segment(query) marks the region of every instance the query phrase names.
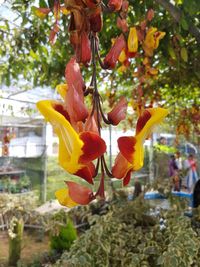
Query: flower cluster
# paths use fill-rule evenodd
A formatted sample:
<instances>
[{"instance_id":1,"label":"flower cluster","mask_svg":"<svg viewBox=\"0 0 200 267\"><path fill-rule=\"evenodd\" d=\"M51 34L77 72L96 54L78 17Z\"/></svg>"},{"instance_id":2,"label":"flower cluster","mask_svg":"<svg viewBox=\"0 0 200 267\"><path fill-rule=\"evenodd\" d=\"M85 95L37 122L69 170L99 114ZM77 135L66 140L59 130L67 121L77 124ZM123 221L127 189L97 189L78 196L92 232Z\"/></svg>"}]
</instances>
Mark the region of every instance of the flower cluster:
<instances>
[{"instance_id":1,"label":"flower cluster","mask_svg":"<svg viewBox=\"0 0 200 267\"><path fill-rule=\"evenodd\" d=\"M153 73L148 60L152 55L153 51L158 47L159 41L164 35L153 28L149 28L142 43L138 33L138 29L132 27L127 38L125 34L128 30L128 26L126 20L128 9L128 2L125 0L109 0L106 6L101 0L66 0L64 8L70 12L70 21L69 25L70 41L74 49L74 55L66 65L65 74L66 83L57 86L57 90L60 94L63 101L43 100L37 103L37 107L47 121L51 123L59 139L59 163L66 171L83 179L87 186L71 181L66 181L66 187L61 189L56 192L56 196L61 204L70 207L77 205L85 205L98 197L105 198L105 191L104 184L106 175L110 177L115 177L123 180L123 184L127 185L130 180L132 172L138 170L143 166L144 156L143 144L145 140L151 133L154 126L162 121L164 117L168 114L168 111L159 107L146 109L140 113L136 126L136 131L135 135L127 137L121 137L118 139L119 153L116 158L114 165L111 171L107 167L104 155L106 151L106 144L101 135L102 121L107 124L117 125L126 118L127 102L125 97L121 97L108 114L104 114L102 104L101 97L98 90L96 69L97 59L102 69L113 69L119 60L124 66L128 67L129 63L129 58L137 56L138 50L138 42L141 42L143 48L146 54L146 58L145 69L149 69L149 74ZM99 52L99 44L98 33L102 27L102 14L104 10L109 10L109 12L120 12L121 18L117 20L117 25L121 28L123 33L118 36L114 41L112 47L102 61ZM91 63L93 72L89 86L86 86L80 70L80 62L86 66ZM94 193L90 185L94 184L94 179L99 171L100 167L101 173L100 182L97 190ZM54 1L54 7L53 11L56 19L56 24L59 17L59 13L62 7L59 1ZM91 95L92 103L89 109L84 100L87 95ZM51 11L40 8L36 11L46 14Z\"/></svg>"}]
</instances>

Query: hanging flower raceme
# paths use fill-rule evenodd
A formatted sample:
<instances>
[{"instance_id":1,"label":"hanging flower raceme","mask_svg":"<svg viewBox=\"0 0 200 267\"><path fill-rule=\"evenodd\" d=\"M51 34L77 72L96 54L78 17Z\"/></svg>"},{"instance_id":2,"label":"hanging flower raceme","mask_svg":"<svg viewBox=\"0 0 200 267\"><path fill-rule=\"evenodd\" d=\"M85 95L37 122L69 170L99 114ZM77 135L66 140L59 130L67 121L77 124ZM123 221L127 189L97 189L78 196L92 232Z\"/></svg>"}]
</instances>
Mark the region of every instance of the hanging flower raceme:
<instances>
[{"instance_id":1,"label":"hanging flower raceme","mask_svg":"<svg viewBox=\"0 0 200 267\"><path fill-rule=\"evenodd\" d=\"M136 129L136 135L132 137L120 137L118 140L118 145L120 151L115 161L115 163L112 169L113 176L119 179L123 179L123 184L126 185L129 183L131 176L131 172L139 170L143 166L144 156L144 151L143 144L146 138L151 134L153 127L162 121L164 117L168 114L168 110L161 108L149 108L151 109L146 109L143 113L139 118L137 122Z\"/></svg>"},{"instance_id":2,"label":"hanging flower raceme","mask_svg":"<svg viewBox=\"0 0 200 267\"><path fill-rule=\"evenodd\" d=\"M70 0L65 2L65 5L68 10L70 10L71 14L69 27L70 39L71 45L73 46L75 53L77 63L82 63L87 66L90 62L91 58L91 43L89 38L90 32L96 33L101 31L102 25L101 11L100 1L85 0L81 1L74 1Z\"/></svg>"},{"instance_id":3,"label":"hanging flower raceme","mask_svg":"<svg viewBox=\"0 0 200 267\"><path fill-rule=\"evenodd\" d=\"M125 69L129 67L131 58L138 57L141 47L145 52L145 58L137 68L137 76L139 83L137 92L140 98L144 98L142 90L142 85L149 76L156 76L158 70L152 67L150 58L153 52L158 46L159 40L163 38L164 33L158 32L156 28L150 28L147 32L147 20L151 21L154 15L153 10L148 11L147 19L137 27L131 27L128 34L128 24L126 20L128 12L128 0L109 0L106 5L99 0L66 0L64 9L70 12L69 32L70 38L70 42L73 47L75 55L71 58L66 67L65 72L65 77L66 83L58 85L56 89L61 96L62 101L48 100L44 100L37 103L38 108L45 118L52 126L59 139L59 164L69 173L80 177L79 182L69 181L65 181L65 187L57 190L55 194L60 204L71 208L77 205L85 205L98 198L105 199L105 176L123 179L124 186L129 183L132 171L138 170L143 166L144 156L143 144L145 140L151 132L153 127L158 123L167 115L168 111L161 108L149 108L144 111L144 105L140 102L139 118L137 122L135 136L121 137L118 139L119 153L116 158L115 163L112 169L112 174L108 168L104 156L106 149L105 141L101 137L101 122L108 124L117 125L126 118L127 102L124 96L114 105L112 110L106 116L103 111L102 104L102 99L98 90L97 71L97 60L102 68L107 69L113 69L118 61L122 63L121 67ZM102 9L111 11L119 11L120 18L117 21L118 27L122 30L122 34L116 38L110 50L102 62L99 50L99 44L98 33L102 27ZM56 21L50 34L50 42L54 44L59 28L58 20L63 7L58 0L54 0L53 8L42 8L35 10L43 19L52 10ZM80 63L82 63L87 67L91 61L92 72L91 81L87 88L81 74ZM99 168L101 173L97 190L93 192L92 187L95 178L99 172ZM84 102L85 98L89 93L91 96L91 107L89 110ZM111 93L113 100L115 94Z\"/></svg>"},{"instance_id":4,"label":"hanging flower raceme","mask_svg":"<svg viewBox=\"0 0 200 267\"><path fill-rule=\"evenodd\" d=\"M48 122L50 122L59 138L59 163L65 170L72 174L79 176L88 182L92 184L95 173L95 168L92 161L101 156L106 150L106 145L103 139L98 134L91 131L85 131L83 126L81 132L79 132L78 124L84 124L85 121L91 120L88 112L84 104L83 96L84 84L79 67L74 58L72 58L66 68L66 77L67 85L60 85L57 90L61 93L65 100L64 102L60 102L51 100L44 100L37 103L38 108Z\"/></svg>"}]
</instances>

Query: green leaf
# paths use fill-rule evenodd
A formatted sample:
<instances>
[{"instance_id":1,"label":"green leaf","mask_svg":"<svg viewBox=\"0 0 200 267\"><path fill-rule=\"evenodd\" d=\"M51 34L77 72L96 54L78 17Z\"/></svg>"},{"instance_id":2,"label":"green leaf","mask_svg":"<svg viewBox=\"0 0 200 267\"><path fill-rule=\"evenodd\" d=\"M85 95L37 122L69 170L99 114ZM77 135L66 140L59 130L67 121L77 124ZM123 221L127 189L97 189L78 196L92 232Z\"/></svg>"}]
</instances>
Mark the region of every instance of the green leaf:
<instances>
[{"instance_id":1,"label":"green leaf","mask_svg":"<svg viewBox=\"0 0 200 267\"><path fill-rule=\"evenodd\" d=\"M181 55L181 57L186 63L188 60L188 53L186 48L184 47L182 48L181 49L181 53L180 51Z\"/></svg>"},{"instance_id":2,"label":"green leaf","mask_svg":"<svg viewBox=\"0 0 200 267\"><path fill-rule=\"evenodd\" d=\"M40 0L39 2L39 6L43 8L47 8L48 6L45 0Z\"/></svg>"},{"instance_id":3,"label":"green leaf","mask_svg":"<svg viewBox=\"0 0 200 267\"><path fill-rule=\"evenodd\" d=\"M172 46L169 46L168 49L169 55L170 55L172 59L176 60L176 55L174 50Z\"/></svg>"},{"instance_id":4,"label":"green leaf","mask_svg":"<svg viewBox=\"0 0 200 267\"><path fill-rule=\"evenodd\" d=\"M48 4L51 9L54 5L54 0L48 0Z\"/></svg>"},{"instance_id":5,"label":"green leaf","mask_svg":"<svg viewBox=\"0 0 200 267\"><path fill-rule=\"evenodd\" d=\"M30 52L30 56L34 59L38 61L41 59L39 57L31 48Z\"/></svg>"},{"instance_id":6,"label":"green leaf","mask_svg":"<svg viewBox=\"0 0 200 267\"><path fill-rule=\"evenodd\" d=\"M181 17L181 22L180 20L182 28L187 31L189 28L189 26L184 16Z\"/></svg>"}]
</instances>

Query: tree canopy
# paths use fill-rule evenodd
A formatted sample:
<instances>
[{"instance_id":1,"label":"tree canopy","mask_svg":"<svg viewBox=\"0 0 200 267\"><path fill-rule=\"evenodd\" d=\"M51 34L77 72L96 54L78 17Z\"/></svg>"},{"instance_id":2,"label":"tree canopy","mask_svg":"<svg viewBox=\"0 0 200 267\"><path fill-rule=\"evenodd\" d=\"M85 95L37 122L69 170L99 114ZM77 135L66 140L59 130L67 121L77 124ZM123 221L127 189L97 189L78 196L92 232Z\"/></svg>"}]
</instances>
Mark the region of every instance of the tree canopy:
<instances>
[{"instance_id":1,"label":"tree canopy","mask_svg":"<svg viewBox=\"0 0 200 267\"><path fill-rule=\"evenodd\" d=\"M156 79L152 79L150 89L148 86L144 91L144 96L147 95L154 100L160 102L164 101L166 106L173 107L175 117L171 116L177 123L181 125L183 119L180 115L180 109L183 113L186 107L191 109L196 107L195 119L191 119L191 112L185 112L185 120L189 121L188 127L195 121L198 129L199 117L198 107L200 100L200 51L199 47L200 43L200 0L177 0L172 3L168 0L130 0L129 5L128 20L129 26L139 25L143 21L148 10L153 9L155 13L151 25L166 33L158 49L153 61L153 67L159 66L159 73ZM0 50L1 60L0 73L1 83L9 86L12 80L24 79L30 82L33 86L40 85L49 85L53 88L64 80L64 72L66 64L74 52L70 44L68 31L69 23L69 16L65 14L61 14L60 25L60 30L54 45L50 45L49 37L52 26L55 19L52 13L42 18L38 18L35 6L37 5L34 0L29 1L25 0L16 0L12 1L6 1L2 4L13 11L14 18L7 18L7 11L3 12L0 25ZM105 78L107 74L103 71L99 73L99 81L101 84L102 79L106 79L107 85L105 91L105 97L109 96L110 102L119 96L123 92L128 98L132 98L134 90L139 86L132 76L133 69L137 67L137 58L126 72L120 72L116 71L120 65L113 71L109 71L110 78ZM103 18L104 27L99 35L101 47L101 54L104 58L111 45L111 40L120 34L120 29L116 27L117 19L119 12L111 14L105 10ZM39 0L38 6L45 8L53 8L54 0ZM83 65L83 70L86 76L90 74Z\"/></svg>"}]
</instances>

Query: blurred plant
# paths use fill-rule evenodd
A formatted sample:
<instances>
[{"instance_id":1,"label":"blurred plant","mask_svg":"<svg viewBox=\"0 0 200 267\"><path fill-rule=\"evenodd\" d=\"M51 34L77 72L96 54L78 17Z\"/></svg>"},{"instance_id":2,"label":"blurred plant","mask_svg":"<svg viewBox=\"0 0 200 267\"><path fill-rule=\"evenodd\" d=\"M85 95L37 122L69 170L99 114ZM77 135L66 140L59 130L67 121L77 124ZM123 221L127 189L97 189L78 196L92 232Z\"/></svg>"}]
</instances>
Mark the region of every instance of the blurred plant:
<instances>
[{"instance_id":1,"label":"blurred plant","mask_svg":"<svg viewBox=\"0 0 200 267\"><path fill-rule=\"evenodd\" d=\"M58 233L54 233L56 232L50 234L50 248L60 253L61 252L65 250L69 250L74 241L75 240L77 239L77 235L76 230L73 224L72 219L71 221L69 217L67 218L67 222L65 222L65 225L59 226L59 230Z\"/></svg>"},{"instance_id":2,"label":"blurred plant","mask_svg":"<svg viewBox=\"0 0 200 267\"><path fill-rule=\"evenodd\" d=\"M8 262L9 266L17 266L17 263L20 258L22 246L23 233L24 225L23 219L18 219L15 217L14 216L10 222L8 231L9 239L9 257Z\"/></svg>"},{"instance_id":3,"label":"blurred plant","mask_svg":"<svg viewBox=\"0 0 200 267\"><path fill-rule=\"evenodd\" d=\"M117 201L110 206L110 211L104 216L99 216L95 215L90 218L91 228L76 241L72 246L69 252L64 252L60 260L54 265L49 265L54 267L61 266L88 266L111 266L115 267L120 266L137 267L146 266L153 267L157 266L166 267L174 267L182 266L186 267L199 266L198 258L200 254L200 238L191 226L190 219L182 215L182 211L175 209L168 211L161 210L157 217L149 215L149 204L140 198L130 202L124 201Z\"/></svg>"}]
</instances>

